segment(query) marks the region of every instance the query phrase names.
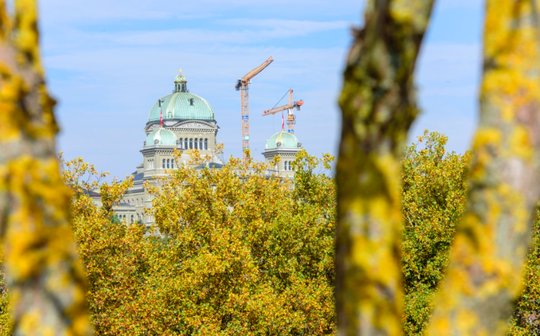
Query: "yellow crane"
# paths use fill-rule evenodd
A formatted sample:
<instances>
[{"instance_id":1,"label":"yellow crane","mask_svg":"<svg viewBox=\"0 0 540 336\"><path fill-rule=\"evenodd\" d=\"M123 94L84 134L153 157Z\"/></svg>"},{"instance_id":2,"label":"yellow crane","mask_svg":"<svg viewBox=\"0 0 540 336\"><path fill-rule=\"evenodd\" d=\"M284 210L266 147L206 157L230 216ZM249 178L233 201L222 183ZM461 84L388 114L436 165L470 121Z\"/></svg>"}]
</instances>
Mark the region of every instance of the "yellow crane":
<instances>
[{"instance_id":1,"label":"yellow crane","mask_svg":"<svg viewBox=\"0 0 540 336\"><path fill-rule=\"evenodd\" d=\"M300 107L304 104L303 100L294 101L293 89L289 89L288 92L289 96L288 100L288 104L287 104L267 110L266 110L261 114L264 116L272 115L286 110L288 111L287 116L287 125L289 133L294 133L294 127L296 122L296 118L293 110L300 110ZM282 124L282 129L284 129L284 121Z\"/></svg>"},{"instance_id":2,"label":"yellow crane","mask_svg":"<svg viewBox=\"0 0 540 336\"><path fill-rule=\"evenodd\" d=\"M244 159L246 156L246 151L249 150L250 131L249 124L249 102L248 89L250 82L250 80L262 71L269 65L273 62L273 58L271 56L266 60L262 64L248 72L246 75L239 79L235 87L237 91L240 91L241 103L241 119L242 144L242 148Z\"/></svg>"}]
</instances>

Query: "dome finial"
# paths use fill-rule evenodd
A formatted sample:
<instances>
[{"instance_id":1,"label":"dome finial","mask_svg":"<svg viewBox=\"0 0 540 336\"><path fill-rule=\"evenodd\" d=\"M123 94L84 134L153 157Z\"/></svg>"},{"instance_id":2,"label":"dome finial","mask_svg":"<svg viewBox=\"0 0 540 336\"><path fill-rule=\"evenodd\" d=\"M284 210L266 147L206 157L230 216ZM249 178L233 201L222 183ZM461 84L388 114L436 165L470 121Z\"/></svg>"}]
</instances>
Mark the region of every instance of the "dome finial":
<instances>
[{"instance_id":1,"label":"dome finial","mask_svg":"<svg viewBox=\"0 0 540 336\"><path fill-rule=\"evenodd\" d=\"M182 69L179 69L176 77L174 82L175 84L175 88L174 92L188 92L187 87L187 81L183 73Z\"/></svg>"}]
</instances>

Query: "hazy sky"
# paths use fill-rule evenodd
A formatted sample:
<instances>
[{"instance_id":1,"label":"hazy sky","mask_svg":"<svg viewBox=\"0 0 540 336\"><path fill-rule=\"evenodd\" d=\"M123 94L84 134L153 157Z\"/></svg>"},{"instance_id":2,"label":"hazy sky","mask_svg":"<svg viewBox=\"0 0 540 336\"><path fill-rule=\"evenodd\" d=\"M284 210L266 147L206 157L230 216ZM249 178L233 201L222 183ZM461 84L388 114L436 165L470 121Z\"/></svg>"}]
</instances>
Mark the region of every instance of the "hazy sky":
<instances>
[{"instance_id":1,"label":"hazy sky","mask_svg":"<svg viewBox=\"0 0 540 336\"><path fill-rule=\"evenodd\" d=\"M234 87L236 80L270 56L276 61L253 80L250 89L251 121L251 148L256 158L261 159L265 140L281 128L281 116L262 117L260 112L273 106L288 88L294 88L297 99L303 99L305 103L297 115L297 135L309 153L318 154L328 152L335 154L340 122L336 101L346 51L351 41L350 28L362 22L363 1L339 0L238 0L160 1L126 0L48 0L41 2L42 43L50 89L59 101L57 115L62 127L59 144L67 159L81 155L100 169L120 178L128 174L143 160L140 152L144 138L144 127L150 108L158 98L172 91L174 78L179 68L184 70L190 91L207 99L213 107L219 126L218 141L224 143L227 156L241 154L240 113L240 97ZM476 119L476 94L479 80L482 18L482 3L478 0L441 0L435 7L434 16L420 60L417 79L423 113L414 127L414 136L427 129L439 131L449 136L449 148L461 152L468 147Z\"/></svg>"}]
</instances>

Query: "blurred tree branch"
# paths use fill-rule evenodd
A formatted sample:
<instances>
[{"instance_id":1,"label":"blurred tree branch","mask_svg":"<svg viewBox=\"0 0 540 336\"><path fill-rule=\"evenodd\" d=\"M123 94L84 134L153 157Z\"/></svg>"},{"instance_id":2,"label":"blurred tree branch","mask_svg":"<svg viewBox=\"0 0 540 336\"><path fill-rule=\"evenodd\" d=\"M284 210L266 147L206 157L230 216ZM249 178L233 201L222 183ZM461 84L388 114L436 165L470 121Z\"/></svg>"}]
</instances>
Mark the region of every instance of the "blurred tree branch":
<instances>
[{"instance_id":1,"label":"blurred tree branch","mask_svg":"<svg viewBox=\"0 0 540 336\"><path fill-rule=\"evenodd\" d=\"M340 101L342 112L342 131L339 157L337 165L338 213L336 252L338 333L342 335L396 335L402 333L403 300L400 260L401 219L400 186L400 159L409 128L418 113L416 102L413 75L420 46L429 21L433 0L370 0L366 5L364 29L357 31L348 57Z\"/></svg>"},{"instance_id":2,"label":"blurred tree branch","mask_svg":"<svg viewBox=\"0 0 540 336\"><path fill-rule=\"evenodd\" d=\"M91 332L85 301L86 287L83 269L77 257L69 223L70 217L69 213L71 192L63 183L55 150L55 136L58 131L53 112L54 101L47 92L39 50L39 34L37 28L37 5L35 0L15 0L13 17L8 15L5 1L0 0L0 147L0 223L5 254L6 277L13 315L13 333L17 335L64 334L85 335Z\"/></svg>"},{"instance_id":3,"label":"blurred tree branch","mask_svg":"<svg viewBox=\"0 0 540 336\"><path fill-rule=\"evenodd\" d=\"M507 330L507 323L512 313L513 303L523 288L522 275L526 259L539 192L540 130L540 24L538 17L540 7L538 1L524 0L487 0L484 33L484 59L483 80L480 96L480 123L473 142L473 153L470 173L468 206L451 250L450 267L435 299L435 309L428 332L434 335L475 334L504 335Z\"/></svg>"}]
</instances>

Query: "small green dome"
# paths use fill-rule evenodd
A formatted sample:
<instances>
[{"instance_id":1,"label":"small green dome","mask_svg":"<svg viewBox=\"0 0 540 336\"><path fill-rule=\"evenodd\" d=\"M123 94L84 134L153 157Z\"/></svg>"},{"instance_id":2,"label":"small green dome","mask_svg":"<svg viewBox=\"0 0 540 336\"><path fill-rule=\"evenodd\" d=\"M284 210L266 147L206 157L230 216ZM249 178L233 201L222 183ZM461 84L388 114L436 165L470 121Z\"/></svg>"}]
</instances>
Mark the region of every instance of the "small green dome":
<instances>
[{"instance_id":1,"label":"small green dome","mask_svg":"<svg viewBox=\"0 0 540 336\"><path fill-rule=\"evenodd\" d=\"M167 129L160 127L160 128L149 133L146 138L145 146L156 146L154 145L163 146L177 146L177 138L175 134L171 131Z\"/></svg>"},{"instance_id":2,"label":"small green dome","mask_svg":"<svg viewBox=\"0 0 540 336\"><path fill-rule=\"evenodd\" d=\"M297 137L292 133L287 132L282 130L282 131L276 133L269 138L266 142L265 149L269 150L272 149L298 149L301 145L298 141Z\"/></svg>"},{"instance_id":3,"label":"small green dome","mask_svg":"<svg viewBox=\"0 0 540 336\"><path fill-rule=\"evenodd\" d=\"M209 103L203 98L197 95L190 93L187 89L187 81L181 72L179 73L174 82L175 86L174 92L158 100L151 109L148 121L160 121L160 113L161 111L164 120L172 119L187 120L201 120L214 121L215 119L213 110Z\"/></svg>"}]
</instances>

